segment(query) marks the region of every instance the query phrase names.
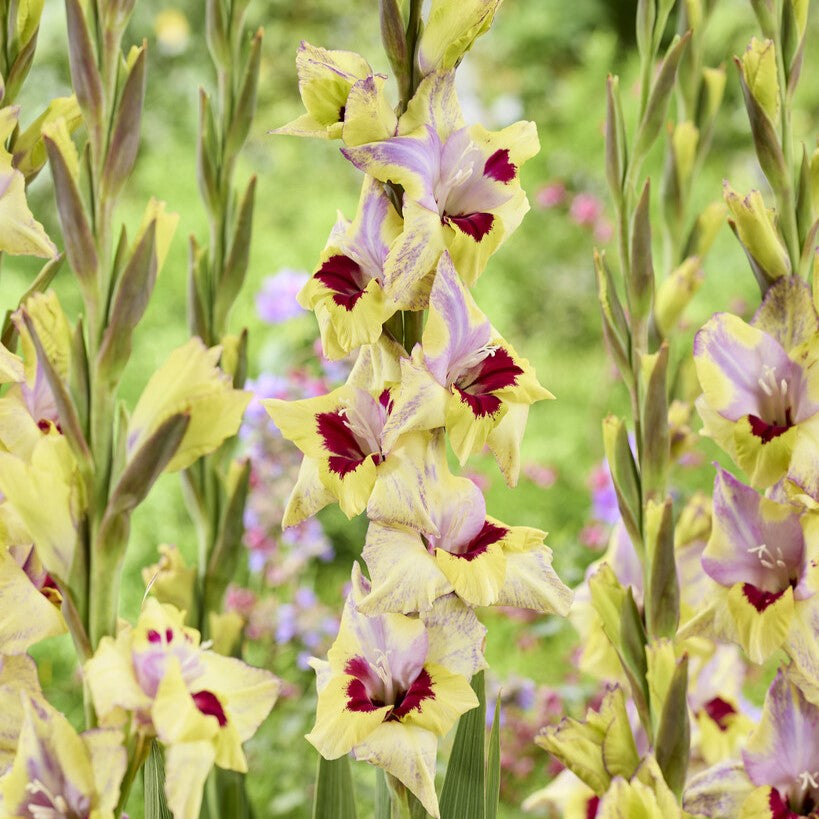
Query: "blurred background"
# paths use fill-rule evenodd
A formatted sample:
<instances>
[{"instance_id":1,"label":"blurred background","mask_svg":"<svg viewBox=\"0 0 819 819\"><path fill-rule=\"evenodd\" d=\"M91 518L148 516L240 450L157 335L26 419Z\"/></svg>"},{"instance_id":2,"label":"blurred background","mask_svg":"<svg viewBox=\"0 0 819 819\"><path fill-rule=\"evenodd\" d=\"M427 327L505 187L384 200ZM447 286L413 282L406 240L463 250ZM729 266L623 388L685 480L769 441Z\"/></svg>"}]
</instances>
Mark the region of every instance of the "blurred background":
<instances>
[{"instance_id":1,"label":"blurred background","mask_svg":"<svg viewBox=\"0 0 819 819\"><path fill-rule=\"evenodd\" d=\"M537 122L543 149L521 174L533 208L517 232L495 255L475 288L476 299L496 327L533 363L541 381L558 399L533 407L525 440L520 486L509 491L490 457L473 458L468 473L486 493L488 512L506 522L546 529L561 578L575 586L606 545L617 513L602 456L601 419L608 413L626 414L626 396L603 347L591 259L593 247L610 247L613 229L602 167L606 74L620 74L627 119L635 117L637 70L633 29L634 2L603 0L506 0L490 33L478 41L457 73L465 118L496 129L522 118ZM339 210L352 219L362 178L338 153L339 143L270 136L267 132L300 114L294 58L299 41L360 52L378 71L389 73L380 45L377 0L251 0L249 19L265 29L257 117L236 178L240 187L251 173L259 176L250 272L232 317L232 330L249 327L251 385L261 396L299 397L324 392L346 376L344 365L324 365L316 358L316 321L297 307L293 295L313 268ZM277 525L300 459L270 428L259 405L251 405L240 446L254 458L253 492L246 522L247 560L227 602L247 618L246 656L273 669L286 682L282 699L249 747L250 789L258 817L309 817L316 754L302 737L310 727L316 695L306 657L324 652L335 635L345 582L364 541L365 519L347 522L335 508L284 536ZM212 88L214 79L204 40L202 0L139 0L125 42L148 41L150 66L140 156L119 216L133 230L150 195L180 214L179 227L126 371L122 395L131 408L151 373L188 334L184 317L188 234L205 239L207 227L195 177L198 85ZM547 755L531 742L539 727L583 710L593 687L574 670L577 635L568 622L507 611L486 611L491 697L502 689L503 817L521 816L520 801L555 774ZM708 32L707 65L726 65L728 86L709 159L694 185L695 206L721 199L724 178L741 192L765 185L756 165L732 56L741 52L757 28L748 0L719 0ZM140 568L156 561L159 544L171 544L192 560L196 538L185 510L178 476L164 476L135 517L121 614L133 618L145 592ZM715 310L729 309L748 317L759 299L743 253L726 226L705 263L705 281L683 318L685 332L673 355L683 362L695 330ZM20 99L24 127L53 96L69 94L63 4L47 0L35 63ZM37 648L43 684L53 702L69 714L78 714L77 674L66 642L52 639ZM816 48L806 62L797 104L794 133L814 148L819 100ZM676 485L687 490L712 485L715 450L706 443L677 470ZM3 308L15 303L35 274L36 265L5 257L0 297ZM58 244L62 244L47 170L29 191L31 208ZM66 267L54 283L69 317L78 314L80 299ZM373 770L354 765L357 789L363 806L373 797ZM676 377L679 398L694 397L684 363ZM662 149L646 165L659 191ZM131 819L143 816L137 789L128 808ZM808 42L819 32L815 3ZM662 254L662 231L655 229L656 254Z\"/></svg>"}]
</instances>

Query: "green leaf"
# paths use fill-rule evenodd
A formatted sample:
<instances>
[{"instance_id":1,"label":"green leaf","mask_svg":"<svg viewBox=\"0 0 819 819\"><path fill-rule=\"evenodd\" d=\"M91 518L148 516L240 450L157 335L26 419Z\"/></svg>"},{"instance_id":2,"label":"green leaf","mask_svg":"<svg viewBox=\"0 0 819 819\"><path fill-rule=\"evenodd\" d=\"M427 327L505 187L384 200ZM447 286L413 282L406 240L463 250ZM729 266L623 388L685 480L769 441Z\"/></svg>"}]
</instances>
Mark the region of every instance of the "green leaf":
<instances>
[{"instance_id":1,"label":"green leaf","mask_svg":"<svg viewBox=\"0 0 819 819\"><path fill-rule=\"evenodd\" d=\"M486 804L486 819L496 819L500 793L500 775L501 771L500 762L500 722L501 700L499 692L496 701L494 714L490 733L487 759Z\"/></svg>"},{"instance_id":2,"label":"green leaf","mask_svg":"<svg viewBox=\"0 0 819 819\"><path fill-rule=\"evenodd\" d=\"M485 819L485 704L484 673L481 671L473 677L472 686L479 700L479 706L462 715L459 721L455 739L440 798L441 819L462 819L466 817L473 819Z\"/></svg>"},{"instance_id":3,"label":"green leaf","mask_svg":"<svg viewBox=\"0 0 819 819\"><path fill-rule=\"evenodd\" d=\"M167 805L164 789L165 775L163 753L157 742L153 740L149 755L144 767L144 783L145 819L172 819L172 815Z\"/></svg>"},{"instance_id":4,"label":"green leaf","mask_svg":"<svg viewBox=\"0 0 819 819\"><path fill-rule=\"evenodd\" d=\"M374 819L391 819L390 795L384 770L380 768L375 768L376 774L376 782L375 805Z\"/></svg>"},{"instance_id":5,"label":"green leaf","mask_svg":"<svg viewBox=\"0 0 819 819\"><path fill-rule=\"evenodd\" d=\"M345 755L332 761L319 757L315 795L312 815L313 819L356 819L356 812L349 758Z\"/></svg>"}]
</instances>

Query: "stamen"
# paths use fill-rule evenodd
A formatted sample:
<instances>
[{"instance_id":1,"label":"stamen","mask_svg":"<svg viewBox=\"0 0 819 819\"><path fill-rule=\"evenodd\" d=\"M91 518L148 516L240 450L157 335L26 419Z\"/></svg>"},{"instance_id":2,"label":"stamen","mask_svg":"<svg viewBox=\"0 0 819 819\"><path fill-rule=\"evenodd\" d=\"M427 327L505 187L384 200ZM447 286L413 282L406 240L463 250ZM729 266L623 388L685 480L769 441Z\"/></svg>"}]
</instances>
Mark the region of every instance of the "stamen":
<instances>
[{"instance_id":1,"label":"stamen","mask_svg":"<svg viewBox=\"0 0 819 819\"><path fill-rule=\"evenodd\" d=\"M49 805L28 805L26 806L34 819L59 819L69 815L69 807L67 802L62 795L53 793L40 779L35 779L26 784L25 790L34 797L41 793L51 804Z\"/></svg>"},{"instance_id":2,"label":"stamen","mask_svg":"<svg viewBox=\"0 0 819 819\"><path fill-rule=\"evenodd\" d=\"M810 773L807 769L799 774L797 778L800 783L801 789L807 791L809 788L814 789L819 789L819 772Z\"/></svg>"}]
</instances>

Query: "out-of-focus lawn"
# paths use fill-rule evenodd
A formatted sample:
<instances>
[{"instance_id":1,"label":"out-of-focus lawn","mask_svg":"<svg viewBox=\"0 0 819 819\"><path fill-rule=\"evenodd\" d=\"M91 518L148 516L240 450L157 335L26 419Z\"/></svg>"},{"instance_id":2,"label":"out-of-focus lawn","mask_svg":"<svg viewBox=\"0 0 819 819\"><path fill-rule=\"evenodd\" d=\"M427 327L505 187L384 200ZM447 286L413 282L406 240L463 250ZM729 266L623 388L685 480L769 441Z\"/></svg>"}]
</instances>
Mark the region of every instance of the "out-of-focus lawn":
<instances>
[{"instance_id":1,"label":"out-of-focus lawn","mask_svg":"<svg viewBox=\"0 0 819 819\"><path fill-rule=\"evenodd\" d=\"M516 490L508 490L490 460L478 457L473 465L488 477L488 511L506 522L546 528L559 573L569 585L578 582L594 554L579 544L578 535L589 513L588 473L602 455L600 421L607 412L626 413L625 395L613 376L600 333L591 258L595 241L591 228L574 223L567 213L573 195L586 192L606 202L602 155L605 75L610 71L621 73L627 106L633 108L635 69L631 42L618 38L618 17L629 18L629 5L583 0L571 4L507 0L491 33L479 42L460 70L463 105L468 117L498 128L519 117L537 121L543 152L526 166L522 176L534 208L521 227L492 260L474 293L495 326L534 364L541 380L557 397L532 409L523 459L555 469L555 484L545 491L524 476ZM233 328L249 326L252 373L283 367L287 351L316 335L311 316L272 328L255 314L254 295L264 277L281 268L312 269L338 210L352 218L361 177L339 154L337 143L268 136L265 131L292 118L299 110L293 59L299 39L362 52L378 70L387 70L377 42L378 22L375 2L253 0L250 15L266 31L258 117L237 174L240 181L255 173L259 182L249 278L233 317ZM151 372L188 334L183 321L188 235L207 236L195 178L196 86L213 84L204 44L201 0L176 3L192 25L188 45L178 55L165 54L154 30L155 16L168 7L157 0L140 0L130 31L130 40L149 39L150 66L142 151L119 216L134 227L148 198L154 195L180 214L179 228L145 320L136 333L133 358L126 372L121 396L131 407ZM250 745L251 789L260 816L307 816L315 755L303 738L313 696L310 681L286 656L277 671L305 689L304 699L283 701ZM543 619L525 626L490 612L487 653L492 667L501 677L511 672L558 685L568 669L575 634L566 623ZM138 569L153 560L158 543L175 543L192 558L195 541L176 476L164 476L135 518L123 593L123 616L134 617L144 592ZM733 70L728 65L728 91L709 164L697 180L695 196L699 205L721 198L721 180L729 176L737 190L760 185ZM705 283L688 311L689 338L706 317L745 296L753 305L753 285L740 250L726 228L705 265ZM39 52L23 101L23 122L31 121L45 99L68 90L61 3L47 4ZM64 639L37 648L43 682L56 705L78 717L76 682ZM742 0L722 0L711 28L715 64L740 51L754 30L750 5ZM0 300L5 307L22 292L36 267L18 259L3 259ZM60 236L46 172L31 193L32 206L54 237ZM803 113L794 124L797 134L814 133L819 89L808 81L801 88ZM352 552L343 548L336 564L319 573L329 603L349 569ZM567 187L567 203L546 210L534 204L538 190L555 180ZM70 316L80 308L75 286L64 268L55 285ZM684 476L686 486L709 486L712 472L707 467ZM537 639L532 650L515 649L519 629L529 628ZM372 771L355 768L358 788L373 790ZM128 808L132 819L141 816L138 789ZM647 168L658 178L659 156L653 156ZM520 816L518 808L506 805L502 816ZM816 76L816 65L806 65L805 76Z\"/></svg>"}]
</instances>

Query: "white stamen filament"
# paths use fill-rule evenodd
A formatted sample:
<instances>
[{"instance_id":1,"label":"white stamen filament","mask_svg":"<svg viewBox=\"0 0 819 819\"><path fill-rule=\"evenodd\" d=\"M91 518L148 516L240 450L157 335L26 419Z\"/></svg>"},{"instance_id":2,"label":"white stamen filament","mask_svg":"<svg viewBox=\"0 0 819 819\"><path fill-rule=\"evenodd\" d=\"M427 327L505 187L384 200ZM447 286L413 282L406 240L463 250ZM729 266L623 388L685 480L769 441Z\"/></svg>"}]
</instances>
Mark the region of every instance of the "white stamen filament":
<instances>
[{"instance_id":1,"label":"white stamen filament","mask_svg":"<svg viewBox=\"0 0 819 819\"><path fill-rule=\"evenodd\" d=\"M69 808L68 804L63 796L59 794L54 794L40 779L35 779L26 784L26 791L33 796L41 793L51 804L50 806L40 805L30 805L26 806L34 819L62 819L69 815Z\"/></svg>"},{"instance_id":2,"label":"white stamen filament","mask_svg":"<svg viewBox=\"0 0 819 819\"><path fill-rule=\"evenodd\" d=\"M345 425L360 442L364 444L365 454L372 454L381 453L380 430L377 434L372 428L370 421L357 407L348 404L338 410L339 415L343 417ZM382 427L386 419L382 418Z\"/></svg>"},{"instance_id":3,"label":"white stamen filament","mask_svg":"<svg viewBox=\"0 0 819 819\"><path fill-rule=\"evenodd\" d=\"M383 685L384 697L383 696L384 703L390 705L394 704L395 696L394 682L389 667L389 652L385 653L377 649L375 667L373 669L379 678Z\"/></svg>"},{"instance_id":4,"label":"white stamen filament","mask_svg":"<svg viewBox=\"0 0 819 819\"><path fill-rule=\"evenodd\" d=\"M801 789L805 791L809 789L819 789L819 771L811 773L810 771L806 770L799 774L797 778L800 783Z\"/></svg>"},{"instance_id":5,"label":"white stamen filament","mask_svg":"<svg viewBox=\"0 0 819 819\"><path fill-rule=\"evenodd\" d=\"M787 564L784 560L784 556L780 546L775 547L776 556L767 545L764 543L754 547L748 547L747 552L756 556L764 568L777 572L779 582L790 583L790 577Z\"/></svg>"},{"instance_id":6,"label":"white stamen filament","mask_svg":"<svg viewBox=\"0 0 819 819\"><path fill-rule=\"evenodd\" d=\"M768 365L763 365L763 372L757 381L759 387L767 398L767 400L762 400L760 408L763 420L773 425L782 426L787 424L790 407L789 396L789 385L785 378L777 379L775 368Z\"/></svg>"},{"instance_id":7,"label":"white stamen filament","mask_svg":"<svg viewBox=\"0 0 819 819\"><path fill-rule=\"evenodd\" d=\"M448 375L448 383L450 386L465 376L472 375L471 371L478 367L486 358L493 357L500 346L488 344L473 351L463 359L459 360L455 363L455 367L450 368Z\"/></svg>"}]
</instances>

